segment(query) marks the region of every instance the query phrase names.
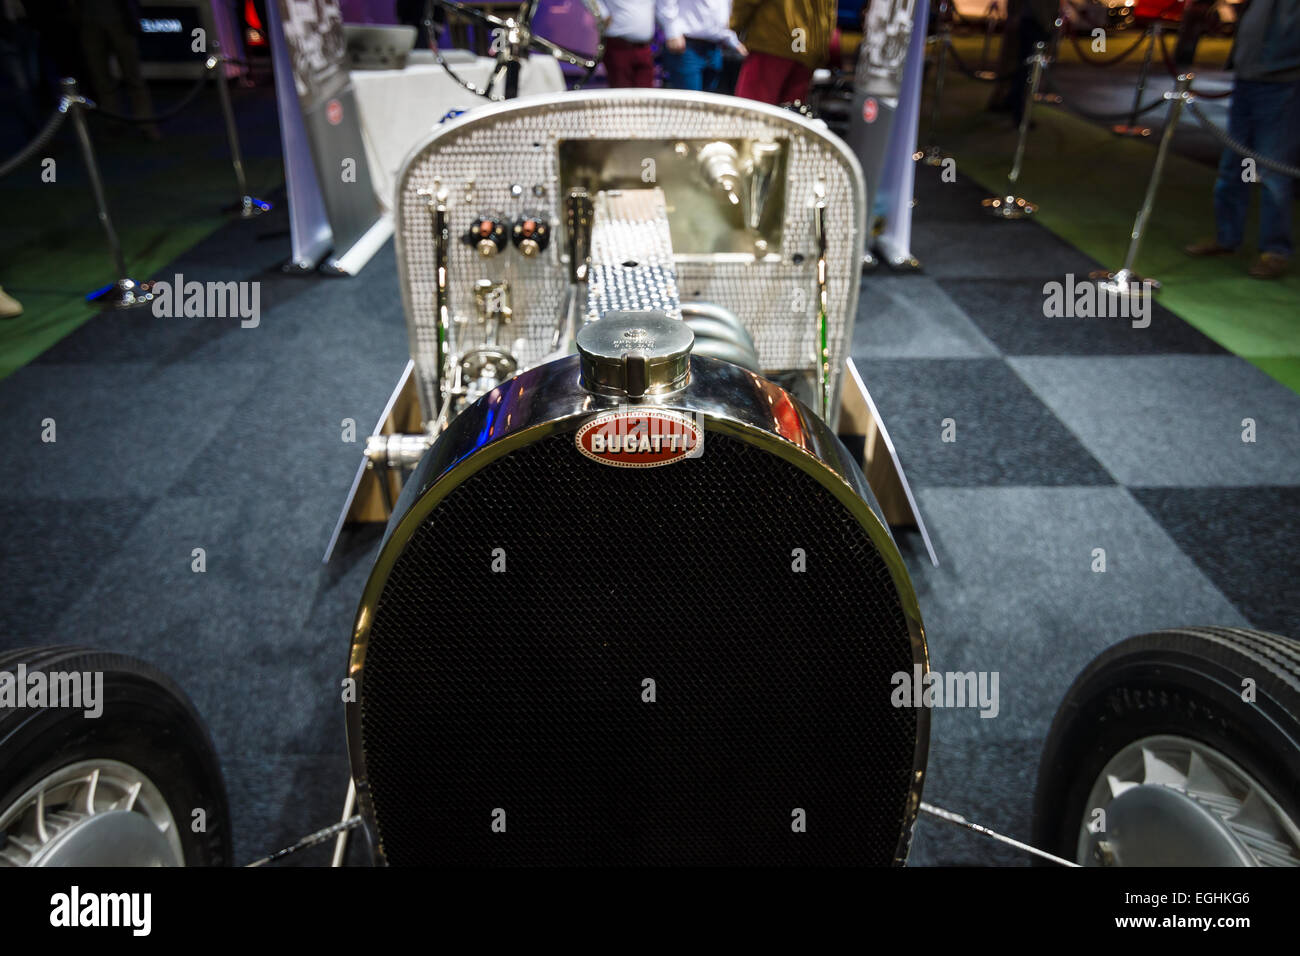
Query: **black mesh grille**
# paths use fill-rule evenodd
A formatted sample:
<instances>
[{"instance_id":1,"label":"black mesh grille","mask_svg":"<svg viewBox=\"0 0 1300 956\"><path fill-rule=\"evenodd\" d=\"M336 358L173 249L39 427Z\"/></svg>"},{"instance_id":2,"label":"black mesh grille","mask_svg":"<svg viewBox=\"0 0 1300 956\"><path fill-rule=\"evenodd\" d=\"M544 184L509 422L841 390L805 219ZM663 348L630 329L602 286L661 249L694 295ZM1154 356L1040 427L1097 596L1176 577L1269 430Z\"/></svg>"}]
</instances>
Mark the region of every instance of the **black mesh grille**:
<instances>
[{"instance_id":1,"label":"black mesh grille","mask_svg":"<svg viewBox=\"0 0 1300 956\"><path fill-rule=\"evenodd\" d=\"M913 668L906 622L886 567L867 535L830 493L796 467L734 438L709 432L703 457L647 470L610 468L580 456L570 433L555 435L496 461L453 491L413 535L391 572L370 631L361 704L362 742L380 836L389 863L554 864L653 864L890 863L896 851L914 757L916 714L890 705L890 675ZM794 548L806 550L807 572L792 572ZM644 678L656 681L656 703L642 702ZM494 548L505 550L506 572L490 570ZM792 830L794 808L806 813L806 832ZM491 830L496 808L505 810L505 833Z\"/></svg>"}]
</instances>

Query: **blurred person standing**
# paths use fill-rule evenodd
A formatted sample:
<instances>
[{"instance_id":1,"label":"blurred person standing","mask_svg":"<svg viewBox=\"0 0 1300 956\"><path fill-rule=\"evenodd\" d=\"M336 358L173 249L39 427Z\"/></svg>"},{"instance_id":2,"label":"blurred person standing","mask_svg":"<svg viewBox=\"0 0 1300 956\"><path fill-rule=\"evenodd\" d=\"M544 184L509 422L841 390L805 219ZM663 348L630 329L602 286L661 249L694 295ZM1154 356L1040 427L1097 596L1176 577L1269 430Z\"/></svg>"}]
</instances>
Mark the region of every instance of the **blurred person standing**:
<instances>
[{"instance_id":1,"label":"blurred person standing","mask_svg":"<svg viewBox=\"0 0 1300 956\"><path fill-rule=\"evenodd\" d=\"M748 52L729 25L732 0L656 0L657 19L664 33L666 50L664 61L667 74L667 85L674 89L717 92L723 68L723 47L729 47L743 56Z\"/></svg>"},{"instance_id":2,"label":"blurred person standing","mask_svg":"<svg viewBox=\"0 0 1300 956\"><path fill-rule=\"evenodd\" d=\"M41 126L40 108L38 101L40 82L39 46L36 34L29 23L24 3L19 0L0 0L0 68L9 80L17 99L17 114L24 136L30 138L38 132Z\"/></svg>"},{"instance_id":3,"label":"blurred person standing","mask_svg":"<svg viewBox=\"0 0 1300 956\"><path fill-rule=\"evenodd\" d=\"M1228 112L1228 135L1258 154L1291 165L1300 164L1300 0L1252 0L1238 26L1228 65L1236 72ZM1215 239L1187 246L1187 253L1194 256L1233 255L1242 242L1250 203L1250 183L1260 182L1259 255L1248 271L1253 278L1276 278L1288 272L1293 246L1291 223L1294 182L1290 176L1258 166L1227 147L1221 155L1213 196L1216 225Z\"/></svg>"},{"instance_id":4,"label":"blurred person standing","mask_svg":"<svg viewBox=\"0 0 1300 956\"><path fill-rule=\"evenodd\" d=\"M126 89L131 103L131 111L137 117L151 116L153 112L151 97L142 75L139 52L136 36L140 33L139 5L135 0L78 0L76 7L82 52L85 58L89 96L97 102L111 106L117 87L112 80L109 64L110 56L116 60L121 86ZM156 142L162 136L156 124L146 124L141 127L145 136Z\"/></svg>"},{"instance_id":5,"label":"blurred person standing","mask_svg":"<svg viewBox=\"0 0 1300 956\"><path fill-rule=\"evenodd\" d=\"M832 33L836 25L835 5L827 0L734 0L731 25L749 51L738 78L736 95L772 104L807 101L813 72L828 61Z\"/></svg>"},{"instance_id":6,"label":"blurred person standing","mask_svg":"<svg viewBox=\"0 0 1300 956\"><path fill-rule=\"evenodd\" d=\"M654 62L651 44L655 29L655 4L649 0L588 0L589 8L600 23L605 45L604 60L609 86L613 88L650 88L654 86Z\"/></svg>"},{"instance_id":7,"label":"blurred person standing","mask_svg":"<svg viewBox=\"0 0 1300 956\"><path fill-rule=\"evenodd\" d=\"M1029 60L1036 52L1037 44L1041 42L1050 49L1052 35L1056 28L1056 20L1060 12L1060 0L1023 0L1020 10L1017 35L1017 60L1008 95L1008 104L1012 113L1013 125L1019 127L1023 116L1026 100L1029 94L1031 67Z\"/></svg>"}]
</instances>

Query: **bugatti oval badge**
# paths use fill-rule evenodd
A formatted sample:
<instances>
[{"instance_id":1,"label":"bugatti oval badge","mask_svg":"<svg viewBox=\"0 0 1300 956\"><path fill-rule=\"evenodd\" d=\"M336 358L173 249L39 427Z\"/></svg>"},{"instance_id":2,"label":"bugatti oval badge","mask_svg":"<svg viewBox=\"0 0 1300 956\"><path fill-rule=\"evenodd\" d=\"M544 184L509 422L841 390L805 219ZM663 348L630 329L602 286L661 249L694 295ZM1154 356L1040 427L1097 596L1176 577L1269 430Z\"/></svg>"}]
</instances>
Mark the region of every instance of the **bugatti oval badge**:
<instances>
[{"instance_id":1,"label":"bugatti oval badge","mask_svg":"<svg viewBox=\"0 0 1300 956\"><path fill-rule=\"evenodd\" d=\"M659 409L627 408L602 414L581 426L575 434L575 446L586 457L606 465L630 468L648 468L671 464L688 457L699 457L703 452L704 432L697 422L684 415Z\"/></svg>"}]
</instances>

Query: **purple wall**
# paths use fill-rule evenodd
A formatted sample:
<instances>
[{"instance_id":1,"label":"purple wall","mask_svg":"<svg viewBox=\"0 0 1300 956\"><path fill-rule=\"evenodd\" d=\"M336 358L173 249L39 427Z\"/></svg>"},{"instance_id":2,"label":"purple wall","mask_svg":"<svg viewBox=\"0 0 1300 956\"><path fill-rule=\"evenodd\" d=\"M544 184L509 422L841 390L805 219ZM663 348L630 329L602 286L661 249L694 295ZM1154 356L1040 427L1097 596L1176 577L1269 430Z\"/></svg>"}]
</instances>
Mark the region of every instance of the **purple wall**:
<instances>
[{"instance_id":1,"label":"purple wall","mask_svg":"<svg viewBox=\"0 0 1300 956\"><path fill-rule=\"evenodd\" d=\"M534 25L539 34L555 42L570 44L576 49L582 51L594 50L596 45L596 28L593 19L581 0L542 0ZM358 23L393 24L397 23L394 0L338 0L345 22Z\"/></svg>"}]
</instances>

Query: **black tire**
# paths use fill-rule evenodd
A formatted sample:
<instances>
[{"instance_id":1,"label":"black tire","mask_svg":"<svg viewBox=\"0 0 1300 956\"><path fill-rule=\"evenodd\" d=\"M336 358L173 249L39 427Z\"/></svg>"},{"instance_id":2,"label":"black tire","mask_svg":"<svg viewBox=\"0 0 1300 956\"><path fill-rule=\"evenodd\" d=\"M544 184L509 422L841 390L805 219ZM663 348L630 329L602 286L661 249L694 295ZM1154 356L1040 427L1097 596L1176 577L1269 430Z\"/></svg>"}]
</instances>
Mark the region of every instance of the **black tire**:
<instances>
[{"instance_id":1,"label":"black tire","mask_svg":"<svg viewBox=\"0 0 1300 956\"><path fill-rule=\"evenodd\" d=\"M0 709L0 815L41 779L61 768L88 759L115 759L144 773L161 792L174 816L186 866L225 866L231 863L231 834L227 797L219 763L207 729L186 695L170 678L148 664L124 655L67 645L20 649L0 654L0 670L12 673L23 663L28 671L103 672L103 711L100 717L88 720L81 710L57 707ZM193 809L205 810L206 831L194 833L191 824Z\"/></svg>"},{"instance_id":2,"label":"black tire","mask_svg":"<svg viewBox=\"0 0 1300 956\"><path fill-rule=\"evenodd\" d=\"M1255 778L1294 820L1300 820L1300 642L1283 636L1241 628L1201 627L1164 630L1130 638L1100 654L1075 680L1055 715L1040 761L1033 811L1034 845L1073 861L1089 791L1109 759L1129 744L1144 737L1165 734L1185 737L1218 750ZM1241 695L1246 677L1256 682L1256 700L1247 704Z\"/></svg>"}]
</instances>

